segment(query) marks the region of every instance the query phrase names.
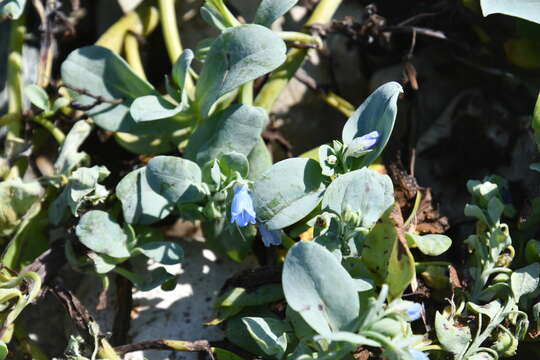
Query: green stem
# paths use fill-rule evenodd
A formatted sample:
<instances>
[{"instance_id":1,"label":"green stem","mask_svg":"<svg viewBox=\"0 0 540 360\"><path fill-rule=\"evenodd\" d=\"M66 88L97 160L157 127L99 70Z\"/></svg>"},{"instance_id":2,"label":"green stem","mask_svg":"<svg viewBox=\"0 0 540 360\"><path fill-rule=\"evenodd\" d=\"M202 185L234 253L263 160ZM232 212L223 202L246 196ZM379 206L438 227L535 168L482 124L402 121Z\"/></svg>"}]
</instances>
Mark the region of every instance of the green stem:
<instances>
[{"instance_id":1,"label":"green stem","mask_svg":"<svg viewBox=\"0 0 540 360\"><path fill-rule=\"evenodd\" d=\"M8 137L19 137L22 128L21 121L23 106L23 89L22 66L22 50L25 31L24 16L21 16L19 19L15 20L11 23L11 27L9 43L7 74L8 113L9 114L17 114L16 121L11 121L8 125Z\"/></svg>"},{"instance_id":2,"label":"green stem","mask_svg":"<svg viewBox=\"0 0 540 360\"><path fill-rule=\"evenodd\" d=\"M305 44L309 44L318 45L318 47L321 47L321 39L318 37L310 35L305 33L288 31L283 31L279 32L275 32L282 40L287 41L297 42Z\"/></svg>"},{"instance_id":3,"label":"green stem","mask_svg":"<svg viewBox=\"0 0 540 360\"><path fill-rule=\"evenodd\" d=\"M65 139L65 134L50 121L45 118L41 115L38 115L30 117L31 120L44 127L54 138L60 145L62 145Z\"/></svg>"},{"instance_id":4,"label":"green stem","mask_svg":"<svg viewBox=\"0 0 540 360\"><path fill-rule=\"evenodd\" d=\"M255 105L263 107L269 112L279 96L288 83L302 64L307 54L307 49L291 49L288 54L285 63L273 72L269 79L261 90L255 101ZM328 23L332 18L335 12L343 0L321 0L306 23L306 27L317 23Z\"/></svg>"},{"instance_id":5,"label":"green stem","mask_svg":"<svg viewBox=\"0 0 540 360\"><path fill-rule=\"evenodd\" d=\"M240 87L240 98L239 100L241 104L250 105L254 104L253 103L253 81L250 81Z\"/></svg>"},{"instance_id":6,"label":"green stem","mask_svg":"<svg viewBox=\"0 0 540 360\"><path fill-rule=\"evenodd\" d=\"M181 54L183 50L180 39L176 17L175 0L158 0L161 24L166 47L171 63L175 63L178 58Z\"/></svg>"},{"instance_id":7,"label":"green stem","mask_svg":"<svg viewBox=\"0 0 540 360\"><path fill-rule=\"evenodd\" d=\"M174 64L183 51L177 22L175 4L175 0L158 0L159 10L163 36L171 64ZM189 72L186 74L185 89L191 97L194 95L194 84Z\"/></svg>"},{"instance_id":8,"label":"green stem","mask_svg":"<svg viewBox=\"0 0 540 360\"><path fill-rule=\"evenodd\" d=\"M110 27L100 37L96 42L97 45L107 48L116 53L120 53L126 34L130 31L134 31L143 35L147 35L152 32L157 21L157 11L155 7L149 6L146 2L134 10L129 12L122 17Z\"/></svg>"},{"instance_id":9,"label":"green stem","mask_svg":"<svg viewBox=\"0 0 540 360\"><path fill-rule=\"evenodd\" d=\"M136 36L128 32L125 37L124 48L126 59L128 63L136 74L143 79L147 80L144 68L141 60L139 47L139 43Z\"/></svg>"}]
</instances>

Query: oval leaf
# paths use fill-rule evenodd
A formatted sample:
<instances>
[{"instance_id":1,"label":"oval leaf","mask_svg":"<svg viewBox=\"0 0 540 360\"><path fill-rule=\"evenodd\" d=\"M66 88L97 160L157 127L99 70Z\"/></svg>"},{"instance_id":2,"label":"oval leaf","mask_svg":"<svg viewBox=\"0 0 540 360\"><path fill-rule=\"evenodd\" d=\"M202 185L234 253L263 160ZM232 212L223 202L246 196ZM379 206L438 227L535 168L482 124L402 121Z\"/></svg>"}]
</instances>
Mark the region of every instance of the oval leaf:
<instances>
[{"instance_id":1,"label":"oval leaf","mask_svg":"<svg viewBox=\"0 0 540 360\"><path fill-rule=\"evenodd\" d=\"M226 29L213 43L207 56L196 87L196 98L199 105L202 117L206 117L211 107L217 99L245 83L255 79L275 69L285 61L286 45L278 36L268 29L260 25L248 24Z\"/></svg>"},{"instance_id":2,"label":"oval leaf","mask_svg":"<svg viewBox=\"0 0 540 360\"><path fill-rule=\"evenodd\" d=\"M380 174L367 168L363 168L340 176L329 185L323 199L322 205L323 209L328 208L340 214L348 208L353 211L359 211L362 217L361 224L365 227L371 227L394 202L392 182L388 176Z\"/></svg>"},{"instance_id":3,"label":"oval leaf","mask_svg":"<svg viewBox=\"0 0 540 360\"><path fill-rule=\"evenodd\" d=\"M116 194L122 204L124 219L131 224L151 224L164 218L171 212L172 205L162 196L154 191L147 182L146 172L146 168L144 167L131 172L122 179L118 184L116 188Z\"/></svg>"},{"instance_id":4,"label":"oval leaf","mask_svg":"<svg viewBox=\"0 0 540 360\"><path fill-rule=\"evenodd\" d=\"M34 84L29 84L31 85L26 86L24 90L25 95L27 96L32 104L44 111L51 111L51 106L50 101L48 96L44 89Z\"/></svg>"},{"instance_id":5,"label":"oval leaf","mask_svg":"<svg viewBox=\"0 0 540 360\"><path fill-rule=\"evenodd\" d=\"M182 248L178 243L171 241L161 241L157 242L149 242L144 244L138 248L141 253L155 261L156 261L164 265L172 265L177 264L182 262L184 258L184 252Z\"/></svg>"},{"instance_id":6,"label":"oval leaf","mask_svg":"<svg viewBox=\"0 0 540 360\"><path fill-rule=\"evenodd\" d=\"M106 212L99 210L91 210L83 215L79 223L76 227L76 234L83 245L98 253L105 254L117 258L122 258L130 256L127 243L128 237L118 223Z\"/></svg>"},{"instance_id":7,"label":"oval leaf","mask_svg":"<svg viewBox=\"0 0 540 360\"><path fill-rule=\"evenodd\" d=\"M396 82L390 82L381 86L374 91L353 114L348 120L345 125L342 132L342 137L343 141L346 145L350 143L356 138L374 131L378 131L380 136L377 144L373 147L371 152L361 159L361 163L358 167L369 165L381 154L389 139L393 129L397 113L397 102L399 94L403 92L401 85Z\"/></svg>"},{"instance_id":8,"label":"oval leaf","mask_svg":"<svg viewBox=\"0 0 540 360\"><path fill-rule=\"evenodd\" d=\"M448 237L444 235L434 234L430 234L422 236L414 234L409 233L405 233L405 235L408 239L413 241L421 252L426 255L433 256L438 256L442 254L448 250L452 244L452 240Z\"/></svg>"},{"instance_id":9,"label":"oval leaf","mask_svg":"<svg viewBox=\"0 0 540 360\"><path fill-rule=\"evenodd\" d=\"M216 114L207 120L200 126L196 130L191 136L185 152L185 157L196 162L202 166L207 162L216 158L221 154L236 152L246 156L251 152L259 140L260 135L267 120L267 115L264 109L247 105L233 105L222 111Z\"/></svg>"},{"instance_id":10,"label":"oval leaf","mask_svg":"<svg viewBox=\"0 0 540 360\"><path fill-rule=\"evenodd\" d=\"M351 330L351 325L359 315L359 299L355 282L349 274L341 265L334 255L321 245L311 242L300 241L290 249L285 260L282 278L283 289L287 302L292 309L298 312L311 327L321 335L327 335L333 332Z\"/></svg>"},{"instance_id":11,"label":"oval leaf","mask_svg":"<svg viewBox=\"0 0 540 360\"><path fill-rule=\"evenodd\" d=\"M157 156L148 163L146 173L148 183L153 190L173 203L186 203L200 201L204 195L200 188L202 178L202 174L198 165L191 161L177 157L171 156Z\"/></svg>"},{"instance_id":12,"label":"oval leaf","mask_svg":"<svg viewBox=\"0 0 540 360\"><path fill-rule=\"evenodd\" d=\"M323 179L320 166L316 161L309 159L294 158L284 160L275 164L255 181L252 194L254 205L258 219L266 225L269 230L277 230L293 224L309 214L320 202L324 189Z\"/></svg>"},{"instance_id":13,"label":"oval leaf","mask_svg":"<svg viewBox=\"0 0 540 360\"><path fill-rule=\"evenodd\" d=\"M173 116L184 110L184 106L177 106L172 104L159 95L147 95L135 99L130 107L130 116L137 122L153 121L161 119L165 119Z\"/></svg>"},{"instance_id":14,"label":"oval leaf","mask_svg":"<svg viewBox=\"0 0 540 360\"><path fill-rule=\"evenodd\" d=\"M269 27L280 17L290 10L299 0L262 0L262 1L257 10L255 17L254 23Z\"/></svg>"}]
</instances>

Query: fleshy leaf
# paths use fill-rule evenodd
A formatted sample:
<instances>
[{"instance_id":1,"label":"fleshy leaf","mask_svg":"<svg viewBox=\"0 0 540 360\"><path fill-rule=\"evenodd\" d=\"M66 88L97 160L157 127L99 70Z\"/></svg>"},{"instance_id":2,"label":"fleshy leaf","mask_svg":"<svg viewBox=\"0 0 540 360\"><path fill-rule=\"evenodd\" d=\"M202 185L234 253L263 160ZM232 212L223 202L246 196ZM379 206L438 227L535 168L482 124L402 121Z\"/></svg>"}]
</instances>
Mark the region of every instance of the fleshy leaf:
<instances>
[{"instance_id":1,"label":"fleshy leaf","mask_svg":"<svg viewBox=\"0 0 540 360\"><path fill-rule=\"evenodd\" d=\"M126 175L118 184L116 188L116 194L122 204L124 219L131 224L151 224L164 218L171 212L172 206L167 199L154 191L148 183L146 173L146 167L144 167L133 171Z\"/></svg>"},{"instance_id":2,"label":"fleshy leaf","mask_svg":"<svg viewBox=\"0 0 540 360\"><path fill-rule=\"evenodd\" d=\"M196 130L191 136L187 147L185 153L186 158L197 162L201 166L210 160L217 158L221 154L235 152L248 156L259 140L260 135L267 120L267 115L263 108L246 105L232 105L208 119L200 126Z\"/></svg>"},{"instance_id":3,"label":"fleshy leaf","mask_svg":"<svg viewBox=\"0 0 540 360\"><path fill-rule=\"evenodd\" d=\"M348 120L345 125L342 132L342 138L345 145L349 144L356 138L374 131L378 131L380 136L378 142L373 148L371 152L361 159L357 167L367 166L373 162L382 152L388 141L392 132L397 114L397 102L399 95L403 90L400 84L396 82L390 82L381 86L374 91L353 114Z\"/></svg>"},{"instance_id":4,"label":"fleshy leaf","mask_svg":"<svg viewBox=\"0 0 540 360\"><path fill-rule=\"evenodd\" d=\"M435 321L435 327L438 341L442 344L443 349L456 355L462 354L469 345L472 339L470 328L466 326L456 326L441 314L437 311Z\"/></svg>"},{"instance_id":5,"label":"fleshy leaf","mask_svg":"<svg viewBox=\"0 0 540 360\"><path fill-rule=\"evenodd\" d=\"M206 117L214 103L222 96L243 84L272 71L284 62L286 49L285 43L275 34L263 26L252 24L248 24L226 29L214 42L207 56L196 87L196 100L200 108L201 116Z\"/></svg>"},{"instance_id":6,"label":"fleshy leaf","mask_svg":"<svg viewBox=\"0 0 540 360\"><path fill-rule=\"evenodd\" d=\"M293 224L309 214L320 202L324 189L323 179L320 166L316 161L309 159L293 158L281 161L275 164L256 180L253 187L252 195L257 218L267 226L268 230L280 229Z\"/></svg>"},{"instance_id":7,"label":"fleshy leaf","mask_svg":"<svg viewBox=\"0 0 540 360\"><path fill-rule=\"evenodd\" d=\"M172 156L157 156L148 163L146 172L148 183L153 190L173 203L186 203L199 201L203 198L204 194L201 190L202 173L198 165L192 161Z\"/></svg>"},{"instance_id":8,"label":"fleshy leaf","mask_svg":"<svg viewBox=\"0 0 540 360\"><path fill-rule=\"evenodd\" d=\"M323 209L330 209L338 214L342 214L347 208L355 212L360 212L362 217L361 224L365 227L372 227L384 213L394 202L392 182L388 176L380 174L372 170L366 168L362 168L340 176L329 185L323 198L322 205Z\"/></svg>"},{"instance_id":9,"label":"fleshy leaf","mask_svg":"<svg viewBox=\"0 0 540 360\"><path fill-rule=\"evenodd\" d=\"M27 96L32 104L44 111L51 111L51 104L48 96L44 89L34 84L29 84L31 85L26 86L24 90L25 95Z\"/></svg>"},{"instance_id":10,"label":"fleshy leaf","mask_svg":"<svg viewBox=\"0 0 540 360\"><path fill-rule=\"evenodd\" d=\"M333 332L350 330L352 324L359 314L360 307L356 284L353 279L332 253L322 246L316 243L300 241L290 249L285 260L282 277L283 290L288 304L293 310L297 311L310 326L321 335L325 336Z\"/></svg>"},{"instance_id":11,"label":"fleshy leaf","mask_svg":"<svg viewBox=\"0 0 540 360\"><path fill-rule=\"evenodd\" d=\"M164 265L172 265L177 264L182 262L184 258L184 252L182 248L178 243L171 241L162 241L158 242L148 242L138 247L139 251L146 256Z\"/></svg>"},{"instance_id":12,"label":"fleshy leaf","mask_svg":"<svg viewBox=\"0 0 540 360\"><path fill-rule=\"evenodd\" d=\"M438 256L442 254L448 250L452 244L452 240L448 237L444 235L434 234L423 235L423 236L418 235L409 233L405 233L405 235L408 239L413 241L421 252L426 255L433 256Z\"/></svg>"},{"instance_id":13,"label":"fleshy leaf","mask_svg":"<svg viewBox=\"0 0 540 360\"><path fill-rule=\"evenodd\" d=\"M289 11L299 0L262 0L262 1L257 10L255 17L254 23L269 27L280 17Z\"/></svg>"},{"instance_id":14,"label":"fleshy leaf","mask_svg":"<svg viewBox=\"0 0 540 360\"><path fill-rule=\"evenodd\" d=\"M534 263L514 271L511 276L511 285L512 291L517 302L524 295L531 293L537 289L539 284L540 276L540 263Z\"/></svg>"},{"instance_id":15,"label":"fleshy leaf","mask_svg":"<svg viewBox=\"0 0 540 360\"><path fill-rule=\"evenodd\" d=\"M127 244L128 238L125 232L115 220L106 212L99 210L91 210L83 215L79 223L76 227L76 234L83 245L96 252L108 255L115 258L120 258L129 257L130 253Z\"/></svg>"}]
</instances>

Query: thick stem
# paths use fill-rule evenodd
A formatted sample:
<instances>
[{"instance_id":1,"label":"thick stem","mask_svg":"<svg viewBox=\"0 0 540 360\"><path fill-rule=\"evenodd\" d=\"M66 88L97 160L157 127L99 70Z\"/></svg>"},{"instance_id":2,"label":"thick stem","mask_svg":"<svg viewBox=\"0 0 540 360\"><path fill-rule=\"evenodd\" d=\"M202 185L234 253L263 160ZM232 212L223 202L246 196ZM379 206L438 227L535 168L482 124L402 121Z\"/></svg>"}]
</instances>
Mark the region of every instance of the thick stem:
<instances>
[{"instance_id":1,"label":"thick stem","mask_svg":"<svg viewBox=\"0 0 540 360\"><path fill-rule=\"evenodd\" d=\"M253 103L253 81L251 81L241 86L240 91L240 99L239 99L241 104L250 105L254 104Z\"/></svg>"},{"instance_id":2,"label":"thick stem","mask_svg":"<svg viewBox=\"0 0 540 360\"><path fill-rule=\"evenodd\" d=\"M171 64L174 64L183 51L177 22L175 4L175 0L158 0L162 32ZM185 86L185 91L192 97L194 93L194 84L189 71L186 75Z\"/></svg>"},{"instance_id":3,"label":"thick stem","mask_svg":"<svg viewBox=\"0 0 540 360\"><path fill-rule=\"evenodd\" d=\"M16 120L8 123L8 137L19 137L22 128L21 121L23 106L23 89L22 66L22 50L25 31L24 16L22 16L18 19L13 21L11 25L9 44L7 75L8 112L8 114L16 114Z\"/></svg>"},{"instance_id":4,"label":"thick stem","mask_svg":"<svg viewBox=\"0 0 540 360\"><path fill-rule=\"evenodd\" d=\"M147 35L153 31L154 26L158 21L153 19L157 17L157 11L155 7L144 4L129 12L121 18L104 32L97 41L96 45L107 48L116 53L120 53L126 34L130 31L134 31L143 35Z\"/></svg>"},{"instance_id":5,"label":"thick stem","mask_svg":"<svg viewBox=\"0 0 540 360\"><path fill-rule=\"evenodd\" d=\"M307 49L291 49L288 54L285 63L280 66L270 77L255 100L255 105L260 106L270 111L273 105L290 80L302 64L307 54ZM332 18L339 5L341 4L342 0L321 0L306 23L306 27L317 23L328 23Z\"/></svg>"},{"instance_id":6,"label":"thick stem","mask_svg":"<svg viewBox=\"0 0 540 360\"><path fill-rule=\"evenodd\" d=\"M60 145L64 142L65 138L65 134L51 122L40 115L35 115L37 116L32 116L30 119L44 127L54 138Z\"/></svg>"},{"instance_id":7,"label":"thick stem","mask_svg":"<svg viewBox=\"0 0 540 360\"><path fill-rule=\"evenodd\" d=\"M124 48L125 53L127 62L136 74L143 79L147 81L147 79L141 59L140 55L139 44L137 37L133 34L128 32L125 37Z\"/></svg>"}]
</instances>

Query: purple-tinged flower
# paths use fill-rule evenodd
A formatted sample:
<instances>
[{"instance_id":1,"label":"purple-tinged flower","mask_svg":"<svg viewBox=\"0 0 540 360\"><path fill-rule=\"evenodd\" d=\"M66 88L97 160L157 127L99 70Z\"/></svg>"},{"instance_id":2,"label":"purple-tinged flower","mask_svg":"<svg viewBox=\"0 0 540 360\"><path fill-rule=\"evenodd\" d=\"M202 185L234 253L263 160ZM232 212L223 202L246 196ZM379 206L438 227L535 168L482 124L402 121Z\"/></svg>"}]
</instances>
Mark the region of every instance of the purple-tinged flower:
<instances>
[{"instance_id":1,"label":"purple-tinged flower","mask_svg":"<svg viewBox=\"0 0 540 360\"><path fill-rule=\"evenodd\" d=\"M370 149L375 146L379 139L380 135L378 131L373 131L369 133L356 138L351 142L352 146L354 143L354 147L356 151L365 151Z\"/></svg>"},{"instance_id":2,"label":"purple-tinged flower","mask_svg":"<svg viewBox=\"0 0 540 360\"><path fill-rule=\"evenodd\" d=\"M380 135L378 131L373 131L369 133L354 139L347 145L347 149L346 154L353 157L359 157L363 155L374 147L377 143L379 139Z\"/></svg>"},{"instance_id":3,"label":"purple-tinged flower","mask_svg":"<svg viewBox=\"0 0 540 360\"><path fill-rule=\"evenodd\" d=\"M269 246L274 245L276 246L281 244L281 236L280 231L276 230L268 230L264 224L258 224L258 228L263 242L266 247L271 247Z\"/></svg>"},{"instance_id":4,"label":"purple-tinged flower","mask_svg":"<svg viewBox=\"0 0 540 360\"><path fill-rule=\"evenodd\" d=\"M429 359L428 355L421 351L413 348L410 349L410 354L413 356L414 360L429 360Z\"/></svg>"},{"instance_id":5,"label":"purple-tinged flower","mask_svg":"<svg viewBox=\"0 0 540 360\"><path fill-rule=\"evenodd\" d=\"M251 197L248 192L248 188L247 185L239 185L234 188L234 194L231 206L231 223L236 223L238 226L243 227L249 223L254 224L256 223L255 216L256 216Z\"/></svg>"},{"instance_id":6,"label":"purple-tinged flower","mask_svg":"<svg viewBox=\"0 0 540 360\"><path fill-rule=\"evenodd\" d=\"M409 316L409 320L407 321L414 321L420 318L421 314L422 308L421 304L414 302L412 302L408 308L406 310L407 315Z\"/></svg>"}]
</instances>

